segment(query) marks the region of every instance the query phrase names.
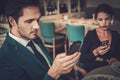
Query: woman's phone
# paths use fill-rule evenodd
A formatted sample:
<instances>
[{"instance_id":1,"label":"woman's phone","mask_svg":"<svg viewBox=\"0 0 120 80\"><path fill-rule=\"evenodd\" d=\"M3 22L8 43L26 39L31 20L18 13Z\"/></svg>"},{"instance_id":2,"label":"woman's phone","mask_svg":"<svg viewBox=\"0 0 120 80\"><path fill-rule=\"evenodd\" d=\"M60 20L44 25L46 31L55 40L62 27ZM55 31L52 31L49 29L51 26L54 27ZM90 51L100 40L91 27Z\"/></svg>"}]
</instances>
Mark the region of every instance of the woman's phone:
<instances>
[{"instance_id":1,"label":"woman's phone","mask_svg":"<svg viewBox=\"0 0 120 80\"><path fill-rule=\"evenodd\" d=\"M102 46L108 46L109 42L109 40L106 40L102 42Z\"/></svg>"},{"instance_id":2,"label":"woman's phone","mask_svg":"<svg viewBox=\"0 0 120 80\"><path fill-rule=\"evenodd\" d=\"M101 46L106 46L108 46L102 49L102 50L106 49L108 47L109 43L109 40L104 40L106 41L103 41Z\"/></svg>"}]
</instances>

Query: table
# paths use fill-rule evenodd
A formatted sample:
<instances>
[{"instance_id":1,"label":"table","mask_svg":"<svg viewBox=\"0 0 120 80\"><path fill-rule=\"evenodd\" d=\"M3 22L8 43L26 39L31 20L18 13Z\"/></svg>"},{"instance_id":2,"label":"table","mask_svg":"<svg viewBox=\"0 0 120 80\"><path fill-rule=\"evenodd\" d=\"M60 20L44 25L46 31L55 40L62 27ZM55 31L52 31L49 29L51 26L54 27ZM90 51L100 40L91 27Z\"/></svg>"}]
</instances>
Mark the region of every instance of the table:
<instances>
[{"instance_id":1,"label":"table","mask_svg":"<svg viewBox=\"0 0 120 80\"><path fill-rule=\"evenodd\" d=\"M120 61L113 63L112 65L107 65L107 66L105 66L95 69L87 74L82 80L120 80ZM96 79L102 77L106 78L106 79ZM107 79L108 78L108 79Z\"/></svg>"}]
</instances>

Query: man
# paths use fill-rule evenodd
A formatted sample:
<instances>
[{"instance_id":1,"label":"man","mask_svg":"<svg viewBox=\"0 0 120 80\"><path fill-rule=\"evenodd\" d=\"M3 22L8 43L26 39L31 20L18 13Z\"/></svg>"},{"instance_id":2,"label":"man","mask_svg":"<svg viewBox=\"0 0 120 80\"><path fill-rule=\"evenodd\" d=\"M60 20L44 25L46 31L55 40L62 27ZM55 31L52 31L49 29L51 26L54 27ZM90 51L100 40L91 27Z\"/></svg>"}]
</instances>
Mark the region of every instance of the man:
<instances>
[{"instance_id":1,"label":"man","mask_svg":"<svg viewBox=\"0 0 120 80\"><path fill-rule=\"evenodd\" d=\"M7 35L6 39L3 44L0 50L0 80L52 80L57 79L66 80L64 76L64 74L69 73L73 68L73 67L77 62L79 58L80 54L78 53L76 53L72 55L66 56L66 54L65 53L57 55L52 64L52 61L47 52L40 39L37 35L38 29L39 31L39 27L38 23L41 15L39 9L39 1L37 0L8 0L7 6L6 9L6 13L10 27L10 31ZM40 60L39 60L35 54L37 53L31 48L33 47L28 46L28 43L31 42L31 41L40 53L44 59ZM45 61L45 62L42 61L46 60ZM46 63L48 64L45 64Z\"/></svg>"}]
</instances>

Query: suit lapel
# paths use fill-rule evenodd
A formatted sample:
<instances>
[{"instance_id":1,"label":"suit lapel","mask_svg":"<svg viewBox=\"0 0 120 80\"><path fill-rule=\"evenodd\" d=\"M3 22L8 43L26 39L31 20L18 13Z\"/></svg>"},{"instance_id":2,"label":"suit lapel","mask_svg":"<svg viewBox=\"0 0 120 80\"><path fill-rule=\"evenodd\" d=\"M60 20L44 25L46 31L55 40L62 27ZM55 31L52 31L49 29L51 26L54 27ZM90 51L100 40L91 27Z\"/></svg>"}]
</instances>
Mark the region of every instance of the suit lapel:
<instances>
[{"instance_id":1,"label":"suit lapel","mask_svg":"<svg viewBox=\"0 0 120 80\"><path fill-rule=\"evenodd\" d=\"M47 67L45 66L36 58L32 52L31 52L25 47L20 44L16 41L10 37L8 35L8 39L6 39L9 44L11 44L14 51L14 54L18 57L12 57L16 59L13 60L19 60L19 61L21 64L21 66L25 66L23 65L28 66L25 68L31 67L35 69L37 66L38 68L38 66L47 71L49 69L45 68Z\"/></svg>"},{"instance_id":2,"label":"suit lapel","mask_svg":"<svg viewBox=\"0 0 120 80\"><path fill-rule=\"evenodd\" d=\"M45 56L47 57L50 62L51 66L52 64L52 60L49 54L48 53L47 49L45 48L40 38L38 36L35 40L34 38L34 41L37 45L38 43L38 45L42 50L43 51Z\"/></svg>"}]
</instances>

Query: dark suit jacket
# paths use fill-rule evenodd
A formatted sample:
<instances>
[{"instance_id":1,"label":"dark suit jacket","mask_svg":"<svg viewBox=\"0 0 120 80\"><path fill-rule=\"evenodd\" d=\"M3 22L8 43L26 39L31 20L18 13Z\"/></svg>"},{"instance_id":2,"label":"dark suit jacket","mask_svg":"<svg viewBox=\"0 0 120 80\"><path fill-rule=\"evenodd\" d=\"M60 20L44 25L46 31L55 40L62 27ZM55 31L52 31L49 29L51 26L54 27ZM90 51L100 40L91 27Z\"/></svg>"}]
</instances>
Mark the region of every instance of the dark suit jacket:
<instances>
[{"instance_id":1,"label":"dark suit jacket","mask_svg":"<svg viewBox=\"0 0 120 80\"><path fill-rule=\"evenodd\" d=\"M48 65L43 65L28 49L20 44L9 36L7 36L5 41L2 46L0 50L0 80L53 80L47 73L48 69ZM50 61L51 62L52 62L51 58L49 56L47 51L43 45L40 39L38 38L37 37L34 41L36 42L43 51L47 57Z\"/></svg>"}]
</instances>

